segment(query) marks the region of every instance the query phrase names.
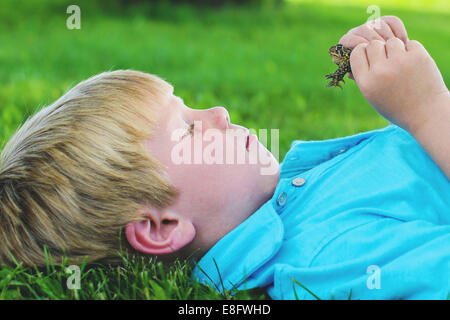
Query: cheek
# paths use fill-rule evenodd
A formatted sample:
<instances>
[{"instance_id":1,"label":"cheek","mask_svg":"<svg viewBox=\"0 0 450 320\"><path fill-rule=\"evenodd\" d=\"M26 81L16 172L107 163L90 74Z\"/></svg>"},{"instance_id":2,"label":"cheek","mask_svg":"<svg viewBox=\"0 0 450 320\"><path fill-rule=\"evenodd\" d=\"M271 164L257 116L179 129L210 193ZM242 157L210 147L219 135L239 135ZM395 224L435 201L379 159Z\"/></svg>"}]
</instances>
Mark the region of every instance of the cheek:
<instances>
[{"instance_id":1,"label":"cheek","mask_svg":"<svg viewBox=\"0 0 450 320\"><path fill-rule=\"evenodd\" d=\"M191 192L213 193L216 191L226 191L224 190L235 188L247 181L249 181L249 171L247 165L228 165L206 164L197 165L191 164L181 165L173 171L173 183L177 186L182 187L189 186Z\"/></svg>"},{"instance_id":2,"label":"cheek","mask_svg":"<svg viewBox=\"0 0 450 320\"><path fill-rule=\"evenodd\" d=\"M180 196L183 202L190 202L190 205L195 206L198 210L218 208L227 204L244 194L251 192L256 183L257 176L245 165L211 165L204 164L202 165L184 165L179 167L176 172L172 175L174 184L180 192Z\"/></svg>"}]
</instances>

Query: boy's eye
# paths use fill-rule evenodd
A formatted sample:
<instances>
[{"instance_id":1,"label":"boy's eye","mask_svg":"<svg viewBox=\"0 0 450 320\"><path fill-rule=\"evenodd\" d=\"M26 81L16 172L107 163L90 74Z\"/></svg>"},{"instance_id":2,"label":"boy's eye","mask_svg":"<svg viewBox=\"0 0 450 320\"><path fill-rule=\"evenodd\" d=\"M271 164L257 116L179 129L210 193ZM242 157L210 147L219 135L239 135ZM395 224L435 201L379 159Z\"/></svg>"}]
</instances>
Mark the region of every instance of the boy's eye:
<instances>
[{"instance_id":1,"label":"boy's eye","mask_svg":"<svg viewBox=\"0 0 450 320\"><path fill-rule=\"evenodd\" d=\"M195 127L193 122L189 127L185 134L182 136L182 140L185 136L189 135L192 135L193 132Z\"/></svg>"}]
</instances>

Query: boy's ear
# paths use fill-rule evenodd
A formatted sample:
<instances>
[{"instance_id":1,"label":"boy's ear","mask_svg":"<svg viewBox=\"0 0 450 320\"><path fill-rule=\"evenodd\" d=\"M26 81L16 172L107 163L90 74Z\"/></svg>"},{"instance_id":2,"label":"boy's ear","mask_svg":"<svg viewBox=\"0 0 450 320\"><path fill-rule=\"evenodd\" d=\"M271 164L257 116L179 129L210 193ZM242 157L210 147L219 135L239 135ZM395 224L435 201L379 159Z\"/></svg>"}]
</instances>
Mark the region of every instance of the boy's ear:
<instances>
[{"instance_id":1,"label":"boy's ear","mask_svg":"<svg viewBox=\"0 0 450 320\"><path fill-rule=\"evenodd\" d=\"M175 252L188 244L194 239L196 232L194 227L191 221L178 215L164 214L160 217L156 214L147 214L148 220L135 222L127 224L125 231L126 236L129 243L133 248L141 252L151 254L166 254Z\"/></svg>"}]
</instances>

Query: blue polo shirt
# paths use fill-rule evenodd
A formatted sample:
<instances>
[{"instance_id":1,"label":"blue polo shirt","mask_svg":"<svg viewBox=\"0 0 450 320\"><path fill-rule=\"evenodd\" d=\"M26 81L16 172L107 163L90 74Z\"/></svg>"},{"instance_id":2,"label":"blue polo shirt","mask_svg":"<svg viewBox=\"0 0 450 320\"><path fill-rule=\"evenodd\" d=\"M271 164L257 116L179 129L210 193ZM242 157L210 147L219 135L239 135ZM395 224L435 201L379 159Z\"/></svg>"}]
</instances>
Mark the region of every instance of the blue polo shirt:
<instances>
[{"instance_id":1,"label":"blue polo shirt","mask_svg":"<svg viewBox=\"0 0 450 320\"><path fill-rule=\"evenodd\" d=\"M194 270L193 277L202 283L208 283L218 290L243 289L266 287L269 295L275 299L450 299L450 182L424 150L406 130L392 124L384 128L341 138L317 141L294 141L281 164L279 182L272 198L241 224L220 240L203 256Z\"/></svg>"}]
</instances>

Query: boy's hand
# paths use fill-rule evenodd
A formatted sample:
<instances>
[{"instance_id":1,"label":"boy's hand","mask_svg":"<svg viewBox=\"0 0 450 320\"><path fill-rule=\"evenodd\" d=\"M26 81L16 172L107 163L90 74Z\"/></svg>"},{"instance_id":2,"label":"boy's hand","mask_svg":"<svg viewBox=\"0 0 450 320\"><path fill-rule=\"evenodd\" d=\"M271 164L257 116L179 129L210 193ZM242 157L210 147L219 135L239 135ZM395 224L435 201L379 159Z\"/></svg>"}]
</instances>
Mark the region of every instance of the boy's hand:
<instances>
[{"instance_id":1,"label":"boy's hand","mask_svg":"<svg viewBox=\"0 0 450 320\"><path fill-rule=\"evenodd\" d=\"M355 80L363 95L376 110L384 117L391 122L410 132L415 130L431 116L436 116L435 107L443 96L448 96L448 90L434 61L423 46L418 41L407 41L405 46L404 42L398 38L391 38L385 42L378 40L373 40L368 43L361 43L351 52L350 61Z\"/></svg>"},{"instance_id":2,"label":"boy's hand","mask_svg":"<svg viewBox=\"0 0 450 320\"><path fill-rule=\"evenodd\" d=\"M396 37L402 40L405 44L408 40L407 32L403 23L397 16L384 16L373 21L365 23L348 31L339 41L339 43L346 47L354 48L361 43L368 43L372 40L386 41L392 38ZM349 78L354 79L352 73L349 73Z\"/></svg>"}]
</instances>

